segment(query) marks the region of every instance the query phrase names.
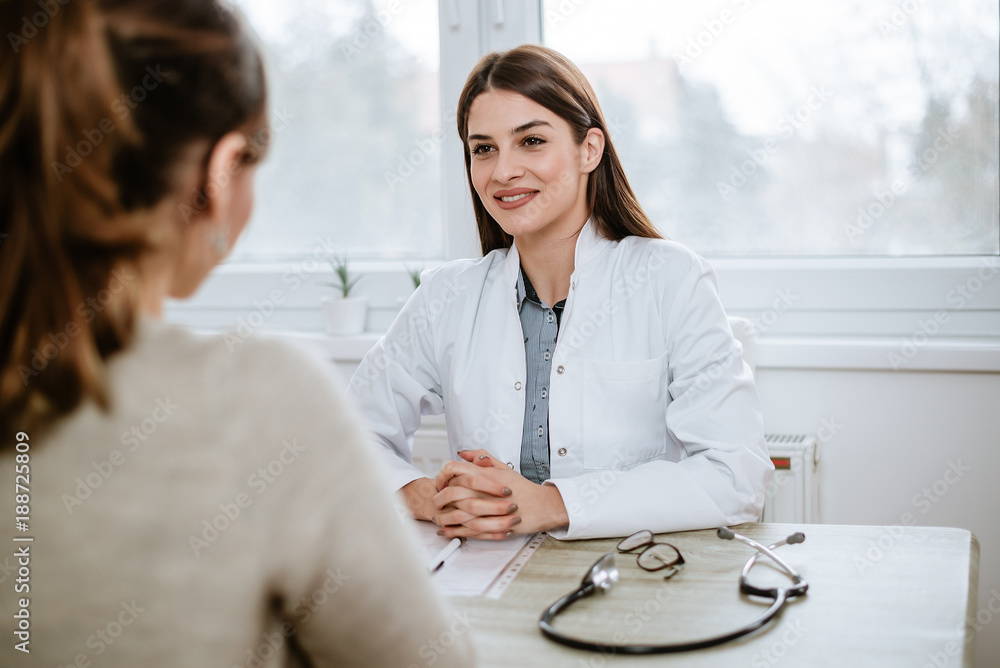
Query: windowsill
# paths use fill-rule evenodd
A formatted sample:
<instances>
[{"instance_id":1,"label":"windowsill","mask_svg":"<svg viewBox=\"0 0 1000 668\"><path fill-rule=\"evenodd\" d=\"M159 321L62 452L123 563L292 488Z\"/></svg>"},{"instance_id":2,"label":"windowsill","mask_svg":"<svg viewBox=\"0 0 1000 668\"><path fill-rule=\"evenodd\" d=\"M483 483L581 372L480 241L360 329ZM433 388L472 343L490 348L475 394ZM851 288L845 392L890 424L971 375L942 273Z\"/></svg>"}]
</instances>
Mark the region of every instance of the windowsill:
<instances>
[{"instance_id":1,"label":"windowsill","mask_svg":"<svg viewBox=\"0 0 1000 668\"><path fill-rule=\"evenodd\" d=\"M943 338L926 340L922 337L911 337L905 340L897 337L764 337L757 342L757 369L800 369L944 372L1000 372L1000 340L980 338ZM317 346L335 362L359 362L381 336L381 332L367 332L358 335L334 337L320 333L283 331L278 334Z\"/></svg>"}]
</instances>

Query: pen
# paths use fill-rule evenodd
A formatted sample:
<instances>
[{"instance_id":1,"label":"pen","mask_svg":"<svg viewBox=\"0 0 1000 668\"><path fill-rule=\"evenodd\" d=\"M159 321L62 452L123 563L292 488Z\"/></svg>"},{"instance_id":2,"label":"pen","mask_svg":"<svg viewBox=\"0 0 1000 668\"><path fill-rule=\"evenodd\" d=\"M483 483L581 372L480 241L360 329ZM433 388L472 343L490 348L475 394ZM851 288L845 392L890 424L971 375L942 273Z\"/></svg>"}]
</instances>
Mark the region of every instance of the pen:
<instances>
[{"instance_id":1,"label":"pen","mask_svg":"<svg viewBox=\"0 0 1000 668\"><path fill-rule=\"evenodd\" d=\"M464 541L462 538L458 538L456 537L449 542L447 546L440 551L429 564L429 571L433 573L440 569L444 564L445 560L458 550Z\"/></svg>"}]
</instances>

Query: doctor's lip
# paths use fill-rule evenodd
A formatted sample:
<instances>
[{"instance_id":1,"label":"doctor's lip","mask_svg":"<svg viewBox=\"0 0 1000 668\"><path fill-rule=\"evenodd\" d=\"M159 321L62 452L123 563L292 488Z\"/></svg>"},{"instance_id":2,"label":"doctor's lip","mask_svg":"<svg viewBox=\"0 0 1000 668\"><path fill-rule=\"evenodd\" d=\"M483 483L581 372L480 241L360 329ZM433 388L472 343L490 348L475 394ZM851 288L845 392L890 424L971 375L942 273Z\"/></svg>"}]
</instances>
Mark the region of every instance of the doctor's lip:
<instances>
[{"instance_id":1,"label":"doctor's lip","mask_svg":"<svg viewBox=\"0 0 1000 668\"><path fill-rule=\"evenodd\" d=\"M515 189L496 191L493 196L494 200L501 209L508 210L520 207L528 203L537 195L539 191L526 188L515 188Z\"/></svg>"}]
</instances>

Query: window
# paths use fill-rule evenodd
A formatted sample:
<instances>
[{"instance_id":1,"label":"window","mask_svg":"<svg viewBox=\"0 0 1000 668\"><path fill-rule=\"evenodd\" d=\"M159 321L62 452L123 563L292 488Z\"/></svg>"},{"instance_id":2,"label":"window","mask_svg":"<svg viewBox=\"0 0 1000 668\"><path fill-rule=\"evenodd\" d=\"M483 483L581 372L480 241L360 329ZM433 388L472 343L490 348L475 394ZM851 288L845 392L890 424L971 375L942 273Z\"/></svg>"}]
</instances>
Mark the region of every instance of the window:
<instances>
[{"instance_id":1,"label":"window","mask_svg":"<svg viewBox=\"0 0 1000 668\"><path fill-rule=\"evenodd\" d=\"M579 64L596 89L625 168L641 202L665 234L709 256L886 255L996 255L1000 250L1000 220L998 216L998 72L1000 28L997 0L957 0L945 4L911 0L905 2L768 0L574 2L570 0L543 0L544 41Z\"/></svg>"},{"instance_id":2,"label":"window","mask_svg":"<svg viewBox=\"0 0 1000 668\"><path fill-rule=\"evenodd\" d=\"M259 170L255 211L248 230L235 249L231 262L298 259L320 244L359 259L435 259L443 257L443 228L441 212L441 120L439 86L438 10L436 0L243 0L237 3L265 44L271 95L273 154Z\"/></svg>"},{"instance_id":3,"label":"window","mask_svg":"<svg viewBox=\"0 0 1000 668\"><path fill-rule=\"evenodd\" d=\"M264 326L277 329L322 330L319 302L330 273L321 260L331 248L350 254L353 268L366 275L355 291L370 298L368 329L383 332L412 288L405 269L477 254L478 245L454 113L459 91L480 54L529 42L545 42L577 62L595 85L628 174L646 210L666 234L713 259L728 312L757 320L773 348L795 352L793 363L883 368L886 348L895 349L934 322L934 344L963 354L967 343L975 348L958 366L975 369L982 348L1000 354L995 340L1000 321L1000 223L998 219L998 0L797 2L793 0L716 0L696 3L673 0L294 0L240 0L268 50L276 135L272 157L260 170L255 218L231 261L214 272L196 298L169 307L171 320L201 327L236 327L275 287L289 293ZM283 281L290 271L305 280L293 293Z\"/></svg>"}]
</instances>

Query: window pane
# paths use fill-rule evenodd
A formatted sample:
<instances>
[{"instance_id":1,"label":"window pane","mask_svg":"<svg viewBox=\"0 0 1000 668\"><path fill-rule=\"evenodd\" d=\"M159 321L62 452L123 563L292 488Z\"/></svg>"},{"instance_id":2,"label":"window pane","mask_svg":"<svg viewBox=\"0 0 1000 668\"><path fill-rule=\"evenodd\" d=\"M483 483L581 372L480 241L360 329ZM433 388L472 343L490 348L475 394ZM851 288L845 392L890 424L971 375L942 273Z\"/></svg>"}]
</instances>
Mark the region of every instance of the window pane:
<instances>
[{"instance_id":1,"label":"window pane","mask_svg":"<svg viewBox=\"0 0 1000 668\"><path fill-rule=\"evenodd\" d=\"M845 0L819 2L796 0L731 0L704 2L649 0L591 1L543 0L545 42L579 64L596 89L629 178L648 213L667 235L709 255L893 255L996 254L1000 251L998 208L998 73L1000 30L997 0L954 0L950 2Z\"/></svg>"},{"instance_id":2,"label":"window pane","mask_svg":"<svg viewBox=\"0 0 1000 668\"><path fill-rule=\"evenodd\" d=\"M251 224L234 253L235 260L252 260L304 255L329 240L353 258L437 258L443 256L443 227L441 213L438 11L435 0L282 0L243 0L238 3L265 44L269 71L273 130L272 153L257 175L257 202Z\"/></svg>"}]
</instances>

